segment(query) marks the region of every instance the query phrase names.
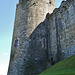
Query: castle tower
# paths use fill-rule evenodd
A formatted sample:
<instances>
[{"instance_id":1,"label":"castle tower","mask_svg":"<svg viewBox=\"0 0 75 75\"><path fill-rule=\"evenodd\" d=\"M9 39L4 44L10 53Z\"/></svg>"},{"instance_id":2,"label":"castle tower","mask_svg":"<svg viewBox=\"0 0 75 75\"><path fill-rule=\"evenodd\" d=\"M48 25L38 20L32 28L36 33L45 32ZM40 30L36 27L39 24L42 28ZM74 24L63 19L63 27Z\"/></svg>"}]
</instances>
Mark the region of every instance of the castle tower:
<instances>
[{"instance_id":1,"label":"castle tower","mask_svg":"<svg viewBox=\"0 0 75 75\"><path fill-rule=\"evenodd\" d=\"M11 54L9 67L8 71L8 75L36 75L35 71L34 73L30 72L31 73L27 73L27 69L28 68L23 66L26 66L28 60L29 54L28 56L29 43L30 39L29 38L32 33L39 24L44 21L47 13L52 13L55 7L55 0L19 0L19 4L18 2L17 6L15 19L14 28L13 37L12 41ZM32 67L33 68L31 64L30 66L27 67ZM31 62L32 64L32 61ZM39 74L39 71L38 72Z\"/></svg>"}]
</instances>

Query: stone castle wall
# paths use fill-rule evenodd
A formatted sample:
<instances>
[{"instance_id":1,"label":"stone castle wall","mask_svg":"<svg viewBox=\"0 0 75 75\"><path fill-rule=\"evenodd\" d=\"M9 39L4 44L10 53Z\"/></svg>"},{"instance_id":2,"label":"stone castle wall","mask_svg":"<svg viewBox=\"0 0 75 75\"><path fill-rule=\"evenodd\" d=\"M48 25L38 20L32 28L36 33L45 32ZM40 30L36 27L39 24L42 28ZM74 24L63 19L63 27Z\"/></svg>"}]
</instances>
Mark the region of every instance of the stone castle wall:
<instances>
[{"instance_id":1,"label":"stone castle wall","mask_svg":"<svg viewBox=\"0 0 75 75\"><path fill-rule=\"evenodd\" d=\"M75 54L75 14L74 16L75 12L75 1L73 0L66 0L68 1L63 1L61 5L58 9L55 9L53 13L49 16L47 17L49 17L48 21L49 25L48 29L49 31L49 40L50 40L49 45L49 47L50 45L49 50L54 58L55 62L57 58L57 62L58 61L73 55Z\"/></svg>"},{"instance_id":2,"label":"stone castle wall","mask_svg":"<svg viewBox=\"0 0 75 75\"><path fill-rule=\"evenodd\" d=\"M30 42L33 40L29 37L31 37L31 35L35 29L40 23L44 21L45 17L48 12L51 13L52 13L54 8L55 8L55 0L19 0L19 3L17 5L16 14L14 28L13 37L11 51L10 63L9 66L8 75L34 75L45 69L43 69L39 71L39 69L36 70L37 67L35 65L37 63L34 63L35 59L31 60L30 59L31 59L32 56L31 56L34 51L35 54L34 49L32 52L32 49L30 45ZM30 60L31 61L30 62L28 61ZM33 66L33 63L35 64ZM33 67L35 66L35 68Z\"/></svg>"},{"instance_id":3,"label":"stone castle wall","mask_svg":"<svg viewBox=\"0 0 75 75\"><path fill-rule=\"evenodd\" d=\"M31 4L28 4L25 6L23 6L22 0L20 0L21 5L18 5L16 13L15 23L14 30L12 46L11 54L11 58L9 68L8 75L35 75L41 72L47 68L61 60L65 59L66 58L75 54L75 1L73 0L71 0L63 1L60 7L55 9L51 15L47 10L50 8L42 8L46 11L41 11L41 8L39 10L38 6L37 8L35 4L29 9L27 5ZM30 3L34 3L34 0L30 2ZM31 10L36 10L34 9L38 10L38 12ZM45 5L44 3L42 7ZM44 16L43 17L44 12L45 14ZM48 14L46 15L46 13L48 13ZM35 5L35 7L32 7L34 6ZM39 5L41 5L40 3ZM47 4L46 6L48 6ZM34 13L36 12L36 14ZM36 16L37 15L39 16Z\"/></svg>"}]
</instances>

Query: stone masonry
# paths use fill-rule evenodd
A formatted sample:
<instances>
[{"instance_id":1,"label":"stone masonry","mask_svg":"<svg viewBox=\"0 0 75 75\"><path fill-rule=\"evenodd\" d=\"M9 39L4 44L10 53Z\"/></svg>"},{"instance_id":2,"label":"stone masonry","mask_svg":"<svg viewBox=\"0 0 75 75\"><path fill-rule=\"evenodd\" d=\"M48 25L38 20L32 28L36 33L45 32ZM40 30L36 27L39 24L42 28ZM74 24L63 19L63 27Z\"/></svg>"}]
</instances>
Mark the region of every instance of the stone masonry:
<instances>
[{"instance_id":1,"label":"stone masonry","mask_svg":"<svg viewBox=\"0 0 75 75\"><path fill-rule=\"evenodd\" d=\"M19 0L19 3L17 5L15 21L14 28L12 44L11 51L10 63L9 65L8 74L6 75L36 75L43 71L52 65L70 56L75 55L75 0L70 0L64 1L62 2L60 7L55 9L55 0Z\"/></svg>"}]
</instances>

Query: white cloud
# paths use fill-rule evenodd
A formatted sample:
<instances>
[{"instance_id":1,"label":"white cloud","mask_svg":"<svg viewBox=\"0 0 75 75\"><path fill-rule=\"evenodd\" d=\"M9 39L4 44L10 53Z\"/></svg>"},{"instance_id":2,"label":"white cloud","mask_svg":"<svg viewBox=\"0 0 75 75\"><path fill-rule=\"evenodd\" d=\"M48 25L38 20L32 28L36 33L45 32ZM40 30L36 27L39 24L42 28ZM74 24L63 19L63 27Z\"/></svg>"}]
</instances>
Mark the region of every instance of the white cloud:
<instances>
[{"instance_id":1,"label":"white cloud","mask_svg":"<svg viewBox=\"0 0 75 75\"><path fill-rule=\"evenodd\" d=\"M7 52L1 52L0 55L0 75L7 75L8 68L9 62L9 53Z\"/></svg>"},{"instance_id":2,"label":"white cloud","mask_svg":"<svg viewBox=\"0 0 75 75\"><path fill-rule=\"evenodd\" d=\"M0 67L0 75L7 75L8 65L6 64L1 64Z\"/></svg>"},{"instance_id":3,"label":"white cloud","mask_svg":"<svg viewBox=\"0 0 75 75\"><path fill-rule=\"evenodd\" d=\"M8 53L0 53L3 55L8 55Z\"/></svg>"}]
</instances>

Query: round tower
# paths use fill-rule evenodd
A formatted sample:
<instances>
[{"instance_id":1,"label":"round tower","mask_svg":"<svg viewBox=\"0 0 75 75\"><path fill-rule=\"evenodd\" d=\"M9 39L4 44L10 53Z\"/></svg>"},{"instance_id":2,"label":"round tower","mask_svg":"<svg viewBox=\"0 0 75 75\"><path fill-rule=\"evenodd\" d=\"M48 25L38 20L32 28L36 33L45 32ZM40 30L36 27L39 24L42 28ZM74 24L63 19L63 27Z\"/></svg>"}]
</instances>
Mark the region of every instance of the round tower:
<instances>
[{"instance_id":1,"label":"round tower","mask_svg":"<svg viewBox=\"0 0 75 75\"><path fill-rule=\"evenodd\" d=\"M47 13L52 13L55 7L55 0L19 0L19 4L18 2L17 6L15 19L14 28L12 43L11 52L10 62L9 66L8 75L25 75L23 74L27 75L24 73L23 72L24 67L23 69L23 63L24 61L28 61L28 53L29 43L30 39L28 39L35 29L40 23L44 21ZM30 75L32 75L31 73Z\"/></svg>"},{"instance_id":2,"label":"round tower","mask_svg":"<svg viewBox=\"0 0 75 75\"><path fill-rule=\"evenodd\" d=\"M26 33L26 38L28 38L37 26L42 22L43 22L47 13L52 13L55 7L55 0L19 0L19 4L17 6L17 10L18 8L17 13L19 13L15 16L17 16L17 21L20 23L16 25L20 26L19 25L25 26L25 30L27 34Z\"/></svg>"}]
</instances>

